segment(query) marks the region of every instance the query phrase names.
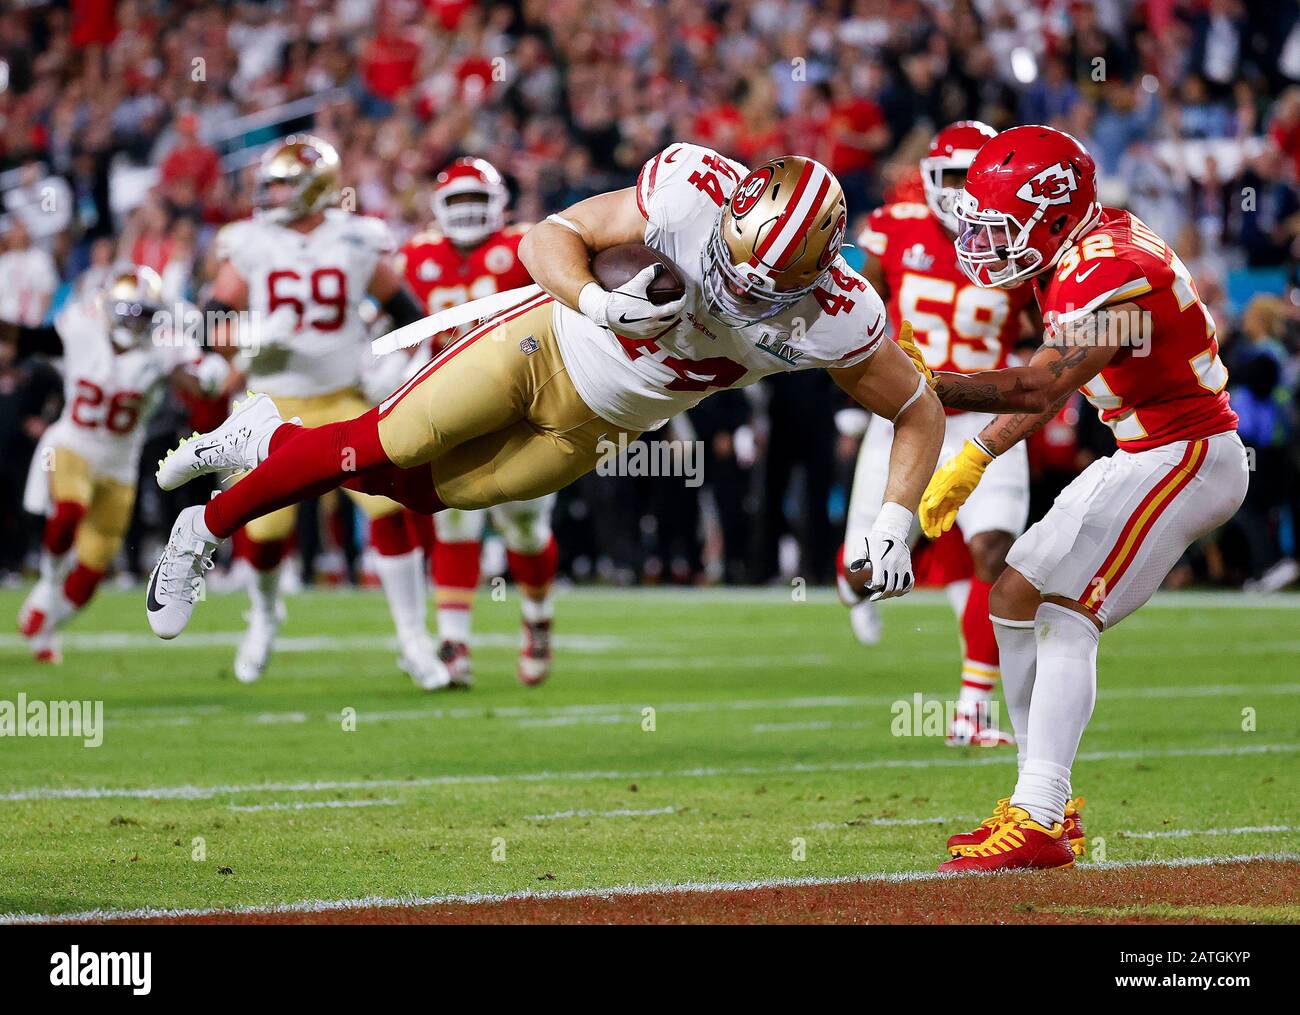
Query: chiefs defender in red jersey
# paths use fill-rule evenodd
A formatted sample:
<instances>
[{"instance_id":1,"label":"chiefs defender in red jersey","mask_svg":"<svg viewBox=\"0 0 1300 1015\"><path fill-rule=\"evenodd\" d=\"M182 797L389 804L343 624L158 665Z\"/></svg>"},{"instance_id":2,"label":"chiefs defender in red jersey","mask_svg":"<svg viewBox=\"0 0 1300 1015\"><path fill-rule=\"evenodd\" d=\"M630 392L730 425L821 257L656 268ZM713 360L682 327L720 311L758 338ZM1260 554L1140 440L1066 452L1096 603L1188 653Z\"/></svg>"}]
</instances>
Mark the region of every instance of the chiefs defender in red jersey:
<instances>
[{"instance_id":1,"label":"chiefs defender in red jersey","mask_svg":"<svg viewBox=\"0 0 1300 1015\"><path fill-rule=\"evenodd\" d=\"M1011 350L1026 330L1036 331L1039 324L1032 288L990 289L974 284L959 268L953 244L959 225L951 207L977 151L997 132L978 121L960 121L940 130L919 166L925 204L903 200L875 209L858 241L868 255L864 273L885 301L895 336L905 319L911 324L916 345L929 369L962 373L1006 367ZM997 645L988 615L988 593L1005 566L1007 552L1025 527L1028 514L1028 462L1024 447L1019 445L992 465L985 481L958 513L956 538L965 539L973 567L942 575L961 626L963 653L958 707L946 739L951 746L1006 744L1010 739L991 720L989 703L999 676ZM872 420L860 448L846 526L846 545L857 545L879 512L894 433L888 420ZM840 590L850 607L854 631L866 645L879 641L881 624L876 605L864 598L850 574L841 574ZM942 458L952 456L992 418L989 414L949 409ZM965 556L937 547L939 559L964 563Z\"/></svg>"},{"instance_id":2,"label":"chiefs defender in red jersey","mask_svg":"<svg viewBox=\"0 0 1300 1015\"><path fill-rule=\"evenodd\" d=\"M447 510L436 516L433 565L440 645L439 654L456 686L468 686L472 678L469 646L472 604L480 577L481 542L488 516L505 541L510 572L522 591L524 639L516 675L528 686L543 682L551 666L550 631L553 613L550 591L559 558L550 523L554 494L535 500L509 503L485 510ZM518 246L529 225L505 225L509 193L497 169L482 159L462 158L438 174L432 203L437 229L418 234L402 249L400 267L410 287L431 314L472 300L530 284L533 279L518 257ZM454 335L449 333L435 337L421 364L440 351Z\"/></svg>"},{"instance_id":3,"label":"chiefs defender in red jersey","mask_svg":"<svg viewBox=\"0 0 1300 1015\"><path fill-rule=\"evenodd\" d=\"M946 406L1002 413L937 470L921 502L919 520L929 536L945 532L994 460L1051 420L1062 402L1078 389L1095 405L1119 442L1117 454L1094 462L1063 491L1045 517L1017 540L990 598L1008 706L1020 751L1020 774L1013 792L977 830L950 838L952 857L940 870L969 871L1070 866L1084 845L1077 815L1069 814L1071 768L1095 702L1098 635L1147 602L1189 545L1233 517L1245 497L1248 480L1247 457L1227 395L1227 372L1219 357L1214 322L1179 256L1135 215L1098 205L1094 161L1073 137L1048 127L1026 126L1007 131L985 145L976 156L955 209L964 227L954 245L964 272L981 286L1006 288L1034 278L1046 325L1045 343L1027 366L967 375L939 373L935 387Z\"/></svg>"}]
</instances>

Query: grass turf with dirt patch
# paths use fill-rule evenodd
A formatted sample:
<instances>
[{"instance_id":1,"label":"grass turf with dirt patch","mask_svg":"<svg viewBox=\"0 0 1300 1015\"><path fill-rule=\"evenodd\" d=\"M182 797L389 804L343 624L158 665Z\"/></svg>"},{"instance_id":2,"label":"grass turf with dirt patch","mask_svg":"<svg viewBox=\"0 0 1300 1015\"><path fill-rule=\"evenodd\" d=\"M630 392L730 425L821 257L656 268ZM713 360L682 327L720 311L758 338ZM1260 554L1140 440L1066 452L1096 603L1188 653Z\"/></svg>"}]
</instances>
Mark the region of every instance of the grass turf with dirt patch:
<instances>
[{"instance_id":1,"label":"grass turf with dirt patch","mask_svg":"<svg viewBox=\"0 0 1300 1015\"><path fill-rule=\"evenodd\" d=\"M574 592L558 599L556 671L548 685L528 690L513 680L518 600L480 597L474 691L423 695L395 668L388 611L379 593L313 592L291 599L280 650L261 684L244 688L229 676L243 597L213 597L179 641L163 644L148 634L141 594L106 591L68 631L62 667L37 666L16 636L0 636L0 699L95 699L105 703L104 742L94 749L68 738L0 738L0 793L7 819L0 828L0 914L51 914L106 910L219 908L372 897L384 899L636 885L842 878L867 874L934 870L947 834L979 820L1014 781L1013 754L995 749L953 751L938 738L892 736L895 702L954 696L958 658L954 619L938 596L918 596L886 607L886 640L869 650L851 640L844 609L820 593L801 603L778 589L735 593L686 591ZM1102 638L1099 702L1074 775L1093 846L1115 862L1287 852L1297 842L1300 722L1296 601L1196 595L1163 598ZM1061 919L1123 919L1126 902L1077 899ZM1267 902L1258 919L1299 920L1300 906L1286 898ZM21 594L0 592L0 614L16 614ZM1167 919L1189 916L1175 899L1161 897ZM1198 899L1211 919L1216 899Z\"/></svg>"}]
</instances>

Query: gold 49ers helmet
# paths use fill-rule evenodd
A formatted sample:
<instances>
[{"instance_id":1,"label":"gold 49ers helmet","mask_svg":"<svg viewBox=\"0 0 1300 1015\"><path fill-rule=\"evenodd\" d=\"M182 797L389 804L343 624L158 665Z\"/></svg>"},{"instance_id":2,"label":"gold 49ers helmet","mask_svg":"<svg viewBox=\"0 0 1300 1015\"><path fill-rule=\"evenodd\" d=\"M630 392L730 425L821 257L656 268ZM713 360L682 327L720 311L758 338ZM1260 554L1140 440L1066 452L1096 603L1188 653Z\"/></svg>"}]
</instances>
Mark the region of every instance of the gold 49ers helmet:
<instances>
[{"instance_id":1,"label":"gold 49ers helmet","mask_svg":"<svg viewBox=\"0 0 1300 1015\"><path fill-rule=\"evenodd\" d=\"M149 334L156 314L163 309L162 281L157 272L145 265L115 265L110 271L102 288L95 298L108 323L111 341L118 349L123 351L142 345Z\"/></svg>"},{"instance_id":2,"label":"gold 49ers helmet","mask_svg":"<svg viewBox=\"0 0 1300 1015\"><path fill-rule=\"evenodd\" d=\"M806 296L828 271L841 247L847 223L846 204L840 184L827 168L811 158L785 155L760 166L743 179L720 212L703 255L703 293L712 313L733 326L743 327L769 318Z\"/></svg>"},{"instance_id":3,"label":"gold 49ers helmet","mask_svg":"<svg viewBox=\"0 0 1300 1015\"><path fill-rule=\"evenodd\" d=\"M326 141L308 134L290 135L266 151L259 167L255 204L261 213L270 220L281 223L292 222L331 206L338 200L340 185L340 159L334 147Z\"/></svg>"}]
</instances>

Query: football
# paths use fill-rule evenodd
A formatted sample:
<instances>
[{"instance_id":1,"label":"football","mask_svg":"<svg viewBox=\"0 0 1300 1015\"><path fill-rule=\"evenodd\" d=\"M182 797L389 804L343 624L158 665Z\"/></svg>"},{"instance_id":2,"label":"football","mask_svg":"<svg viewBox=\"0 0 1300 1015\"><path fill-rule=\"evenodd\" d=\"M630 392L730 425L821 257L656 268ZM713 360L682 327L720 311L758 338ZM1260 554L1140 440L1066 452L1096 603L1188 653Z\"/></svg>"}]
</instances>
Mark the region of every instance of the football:
<instances>
[{"instance_id":1,"label":"football","mask_svg":"<svg viewBox=\"0 0 1300 1015\"><path fill-rule=\"evenodd\" d=\"M682 297L685 292L685 284L680 269L664 254L644 244L629 243L618 245L599 252L592 259L591 265L592 273L606 290L615 290L650 265L658 265L659 269L648 290L650 301L654 306L662 305Z\"/></svg>"}]
</instances>

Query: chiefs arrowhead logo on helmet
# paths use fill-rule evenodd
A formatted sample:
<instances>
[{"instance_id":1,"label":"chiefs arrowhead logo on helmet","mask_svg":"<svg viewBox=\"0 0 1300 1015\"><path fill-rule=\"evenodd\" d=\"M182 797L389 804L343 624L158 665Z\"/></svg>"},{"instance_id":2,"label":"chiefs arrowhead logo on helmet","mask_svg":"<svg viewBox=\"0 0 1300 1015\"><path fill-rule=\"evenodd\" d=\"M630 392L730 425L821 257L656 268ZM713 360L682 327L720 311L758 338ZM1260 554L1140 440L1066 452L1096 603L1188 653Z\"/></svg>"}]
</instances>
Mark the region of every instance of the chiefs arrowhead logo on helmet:
<instances>
[{"instance_id":1,"label":"chiefs arrowhead logo on helmet","mask_svg":"<svg viewBox=\"0 0 1300 1015\"><path fill-rule=\"evenodd\" d=\"M1042 204L1051 205L1069 203L1071 194L1077 189L1077 182L1073 168L1065 163L1058 163L1043 170L1029 180L1017 190L1016 196L1032 204Z\"/></svg>"}]
</instances>

